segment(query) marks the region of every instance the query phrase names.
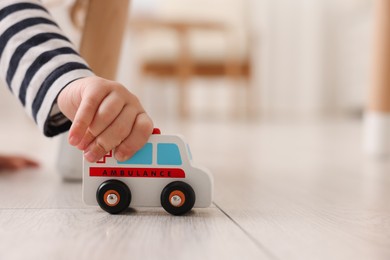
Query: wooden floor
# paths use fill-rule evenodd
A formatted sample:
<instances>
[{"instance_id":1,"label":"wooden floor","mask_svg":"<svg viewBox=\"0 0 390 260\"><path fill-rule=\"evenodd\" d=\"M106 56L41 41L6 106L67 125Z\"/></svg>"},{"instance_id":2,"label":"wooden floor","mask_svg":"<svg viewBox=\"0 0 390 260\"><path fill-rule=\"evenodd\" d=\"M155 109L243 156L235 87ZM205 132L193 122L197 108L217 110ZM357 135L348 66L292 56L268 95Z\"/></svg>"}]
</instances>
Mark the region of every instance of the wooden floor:
<instances>
[{"instance_id":1,"label":"wooden floor","mask_svg":"<svg viewBox=\"0 0 390 260\"><path fill-rule=\"evenodd\" d=\"M0 259L168 259L385 259L390 259L390 162L370 160L361 153L360 145L361 133L360 123L356 121L339 121L303 123L183 123L179 124L165 123L159 124L163 131L169 133L180 132L187 137L196 161L210 169L215 175L215 202L209 209L198 209L183 217L172 217L160 208L141 208L131 209L123 215L112 216L94 207L86 207L81 200L81 182L63 182L54 167L58 140L43 138L32 123L24 119L22 113L12 111L13 116L0 125L0 153L21 153L32 156L41 161L41 168L13 174L0 175ZM0 104L1 116L6 118L9 113Z\"/></svg>"}]
</instances>

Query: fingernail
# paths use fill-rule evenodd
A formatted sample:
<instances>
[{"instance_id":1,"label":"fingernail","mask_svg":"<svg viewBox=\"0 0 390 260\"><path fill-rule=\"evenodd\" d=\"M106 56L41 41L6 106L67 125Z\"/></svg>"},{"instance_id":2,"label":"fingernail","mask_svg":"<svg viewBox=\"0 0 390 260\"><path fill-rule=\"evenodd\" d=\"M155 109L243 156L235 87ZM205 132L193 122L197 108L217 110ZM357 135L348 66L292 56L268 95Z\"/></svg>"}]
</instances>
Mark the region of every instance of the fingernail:
<instances>
[{"instance_id":1,"label":"fingernail","mask_svg":"<svg viewBox=\"0 0 390 260\"><path fill-rule=\"evenodd\" d=\"M69 139L69 143L73 146L75 146L80 142L80 138L79 138L75 136L71 136Z\"/></svg>"},{"instance_id":2,"label":"fingernail","mask_svg":"<svg viewBox=\"0 0 390 260\"><path fill-rule=\"evenodd\" d=\"M85 159L90 162L95 162L97 159L95 154L94 154L90 151L86 151L84 154Z\"/></svg>"},{"instance_id":3,"label":"fingernail","mask_svg":"<svg viewBox=\"0 0 390 260\"><path fill-rule=\"evenodd\" d=\"M81 150L85 150L87 148L87 144L84 142L81 141L77 144L77 148Z\"/></svg>"},{"instance_id":4,"label":"fingernail","mask_svg":"<svg viewBox=\"0 0 390 260\"><path fill-rule=\"evenodd\" d=\"M122 155L124 154L120 152L116 152L115 155L116 159L119 161L124 161L125 159L124 155Z\"/></svg>"}]
</instances>

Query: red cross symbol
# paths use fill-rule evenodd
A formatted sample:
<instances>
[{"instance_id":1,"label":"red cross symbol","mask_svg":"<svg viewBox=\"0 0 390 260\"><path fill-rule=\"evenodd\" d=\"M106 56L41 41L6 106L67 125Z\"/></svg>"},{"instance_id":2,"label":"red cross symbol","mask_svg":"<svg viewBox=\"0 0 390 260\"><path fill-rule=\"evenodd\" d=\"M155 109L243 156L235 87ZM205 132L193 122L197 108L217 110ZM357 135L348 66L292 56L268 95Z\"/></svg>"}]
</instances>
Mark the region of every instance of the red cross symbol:
<instances>
[{"instance_id":1,"label":"red cross symbol","mask_svg":"<svg viewBox=\"0 0 390 260\"><path fill-rule=\"evenodd\" d=\"M106 158L112 157L112 149L110 152L103 156L103 158L102 158L98 161L95 163L106 163Z\"/></svg>"}]
</instances>

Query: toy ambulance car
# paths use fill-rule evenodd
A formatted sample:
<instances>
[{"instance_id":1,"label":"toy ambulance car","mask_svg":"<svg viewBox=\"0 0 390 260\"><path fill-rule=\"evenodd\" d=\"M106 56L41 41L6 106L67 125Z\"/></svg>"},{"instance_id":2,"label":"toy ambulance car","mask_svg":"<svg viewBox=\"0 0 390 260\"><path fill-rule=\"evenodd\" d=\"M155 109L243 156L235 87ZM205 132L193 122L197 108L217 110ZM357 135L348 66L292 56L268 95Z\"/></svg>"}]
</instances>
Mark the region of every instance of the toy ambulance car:
<instances>
[{"instance_id":1,"label":"toy ambulance car","mask_svg":"<svg viewBox=\"0 0 390 260\"><path fill-rule=\"evenodd\" d=\"M130 206L135 207L143 207L148 206L152 207L161 206L169 213L175 215L181 215L186 213L194 207L207 207L212 203L213 187L213 177L207 170L194 166L192 160L189 147L180 136L172 135L161 135L159 130L155 129L144 147L137 152L132 158L122 162L115 160L112 150L99 161L95 163L90 163L84 159L83 182L83 201L89 205L98 205L104 210L112 214L118 214Z\"/></svg>"}]
</instances>

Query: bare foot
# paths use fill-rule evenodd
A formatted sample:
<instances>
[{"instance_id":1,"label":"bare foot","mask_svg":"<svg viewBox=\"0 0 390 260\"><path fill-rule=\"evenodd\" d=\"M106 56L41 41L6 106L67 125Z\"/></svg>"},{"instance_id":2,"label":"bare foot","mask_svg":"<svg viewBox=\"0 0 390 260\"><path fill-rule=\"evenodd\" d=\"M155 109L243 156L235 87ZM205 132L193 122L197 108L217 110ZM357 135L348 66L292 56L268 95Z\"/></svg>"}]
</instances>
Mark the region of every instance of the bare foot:
<instances>
[{"instance_id":1,"label":"bare foot","mask_svg":"<svg viewBox=\"0 0 390 260\"><path fill-rule=\"evenodd\" d=\"M39 165L36 161L26 158L27 157L17 156L12 155L10 156L4 155L0 155L0 171L7 170L15 171L27 168L34 168L39 166Z\"/></svg>"}]
</instances>

